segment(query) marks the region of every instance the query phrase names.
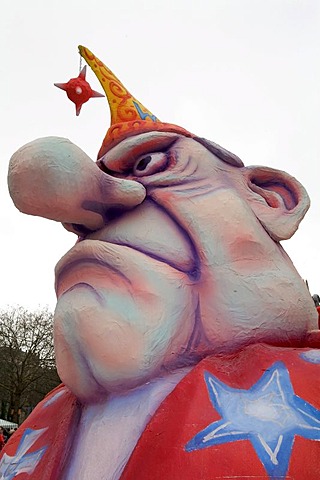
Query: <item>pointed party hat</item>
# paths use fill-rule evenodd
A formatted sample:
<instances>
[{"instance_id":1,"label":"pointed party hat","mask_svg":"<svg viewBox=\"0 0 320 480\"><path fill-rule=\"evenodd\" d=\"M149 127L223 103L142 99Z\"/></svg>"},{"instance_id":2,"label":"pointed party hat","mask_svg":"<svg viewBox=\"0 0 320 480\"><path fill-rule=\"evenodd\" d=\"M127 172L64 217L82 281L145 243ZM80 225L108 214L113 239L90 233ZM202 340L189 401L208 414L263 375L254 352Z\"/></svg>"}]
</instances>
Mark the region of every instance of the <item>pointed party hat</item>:
<instances>
[{"instance_id":1,"label":"pointed party hat","mask_svg":"<svg viewBox=\"0 0 320 480\"><path fill-rule=\"evenodd\" d=\"M97 158L101 158L106 152L126 138L143 133L153 131L159 131L177 133L191 138L193 135L181 127L171 124L162 122L158 119L136 99L132 96L119 80L90 50L83 46L79 46L79 53L86 61L97 77L107 97L111 113L111 125L104 139Z\"/></svg>"}]
</instances>

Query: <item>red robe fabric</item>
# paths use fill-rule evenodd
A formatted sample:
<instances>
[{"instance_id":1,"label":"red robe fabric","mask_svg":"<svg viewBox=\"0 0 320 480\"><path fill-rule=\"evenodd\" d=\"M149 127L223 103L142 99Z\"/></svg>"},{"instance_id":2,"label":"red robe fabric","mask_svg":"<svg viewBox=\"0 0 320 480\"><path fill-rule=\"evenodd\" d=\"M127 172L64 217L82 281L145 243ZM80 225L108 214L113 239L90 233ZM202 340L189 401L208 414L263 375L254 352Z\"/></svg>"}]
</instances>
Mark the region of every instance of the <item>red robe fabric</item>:
<instances>
[{"instance_id":1,"label":"red robe fabric","mask_svg":"<svg viewBox=\"0 0 320 480\"><path fill-rule=\"evenodd\" d=\"M0 437L0 450L2 450L5 444L5 439L3 434L1 432Z\"/></svg>"},{"instance_id":2,"label":"red robe fabric","mask_svg":"<svg viewBox=\"0 0 320 480\"><path fill-rule=\"evenodd\" d=\"M121 480L170 480L263 479L319 480L320 473L320 350L315 348L284 348L259 344L250 346L233 355L222 355L209 357L200 362L176 387L162 403L142 434L121 476ZM48 395L37 407L10 440L3 451L0 466L0 478L4 480L61 480L79 419L81 409L75 398L66 387L60 386Z\"/></svg>"}]
</instances>

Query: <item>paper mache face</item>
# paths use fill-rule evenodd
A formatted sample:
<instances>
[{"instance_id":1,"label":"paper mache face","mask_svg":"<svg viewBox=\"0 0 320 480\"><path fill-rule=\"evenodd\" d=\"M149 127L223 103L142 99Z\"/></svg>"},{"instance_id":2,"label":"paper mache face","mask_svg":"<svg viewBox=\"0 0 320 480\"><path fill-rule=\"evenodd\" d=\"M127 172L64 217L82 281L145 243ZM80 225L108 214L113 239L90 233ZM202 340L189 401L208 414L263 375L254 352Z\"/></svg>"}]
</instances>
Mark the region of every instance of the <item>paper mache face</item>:
<instances>
[{"instance_id":1,"label":"paper mache face","mask_svg":"<svg viewBox=\"0 0 320 480\"><path fill-rule=\"evenodd\" d=\"M62 379L80 399L91 400L112 391L121 391L141 384L162 373L196 363L205 356L214 353L234 351L249 343L266 342L281 345L300 345L309 330L316 328L317 314L310 293L278 241L292 237L309 206L307 193L298 181L286 173L265 167L244 167L240 159L213 143L197 137L178 127L160 122L132 97L127 97L139 117L134 126L132 118L121 121L124 94L122 90L117 119L113 111L112 122L96 163L67 139L51 137L37 140L21 148L12 158L9 171L9 189L14 202L21 211L62 222L66 228L79 236L77 243L58 263L56 269L57 306L55 313L55 341L58 370ZM92 53L82 47L80 51L107 90L104 80L112 74Z\"/></svg>"}]
</instances>

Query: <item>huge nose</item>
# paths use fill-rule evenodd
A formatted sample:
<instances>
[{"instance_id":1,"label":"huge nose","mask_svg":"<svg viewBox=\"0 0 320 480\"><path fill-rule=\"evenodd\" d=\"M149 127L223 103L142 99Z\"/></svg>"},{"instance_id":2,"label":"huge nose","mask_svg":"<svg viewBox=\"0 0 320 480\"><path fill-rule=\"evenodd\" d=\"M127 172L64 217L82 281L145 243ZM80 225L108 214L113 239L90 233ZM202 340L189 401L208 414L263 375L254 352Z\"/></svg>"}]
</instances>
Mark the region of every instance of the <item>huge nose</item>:
<instances>
[{"instance_id":1,"label":"huge nose","mask_svg":"<svg viewBox=\"0 0 320 480\"><path fill-rule=\"evenodd\" d=\"M65 225L67 229L78 231L93 231L103 227L107 221L120 211L133 208L141 203L147 194L143 185L137 182L113 177L103 172L82 150L67 139L56 137L48 137L36 140L20 148L12 157L9 165L8 182L10 194L16 207L24 213L43 217L61 222Z\"/></svg>"}]
</instances>

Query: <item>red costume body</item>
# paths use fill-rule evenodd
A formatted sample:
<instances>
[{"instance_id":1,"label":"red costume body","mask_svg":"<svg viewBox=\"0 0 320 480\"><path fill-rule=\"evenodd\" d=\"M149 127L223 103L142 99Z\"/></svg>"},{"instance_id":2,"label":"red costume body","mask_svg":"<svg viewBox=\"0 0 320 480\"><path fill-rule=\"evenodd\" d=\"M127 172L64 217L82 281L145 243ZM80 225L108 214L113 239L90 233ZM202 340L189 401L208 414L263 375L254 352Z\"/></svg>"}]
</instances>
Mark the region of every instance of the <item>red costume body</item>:
<instances>
[{"instance_id":1,"label":"red costume body","mask_svg":"<svg viewBox=\"0 0 320 480\"><path fill-rule=\"evenodd\" d=\"M260 344L250 346L236 354L209 357L201 361L176 387L162 403L142 434L121 476L121 480L169 480L188 479L211 480L225 478L283 478L297 480L318 480L320 475L320 405L319 386L320 350L307 348L303 349L283 348ZM72 393L62 384L44 399L11 439L1 455L5 454L0 471L3 479L61 480L68 456L71 450L82 408ZM33 442L27 444L27 437L34 432L40 432ZM271 428L273 437L268 436L268 424ZM223 395L227 395L223 402L218 404ZM240 407L243 398L245 408ZM33 461L34 471L29 469Z\"/></svg>"}]
</instances>

